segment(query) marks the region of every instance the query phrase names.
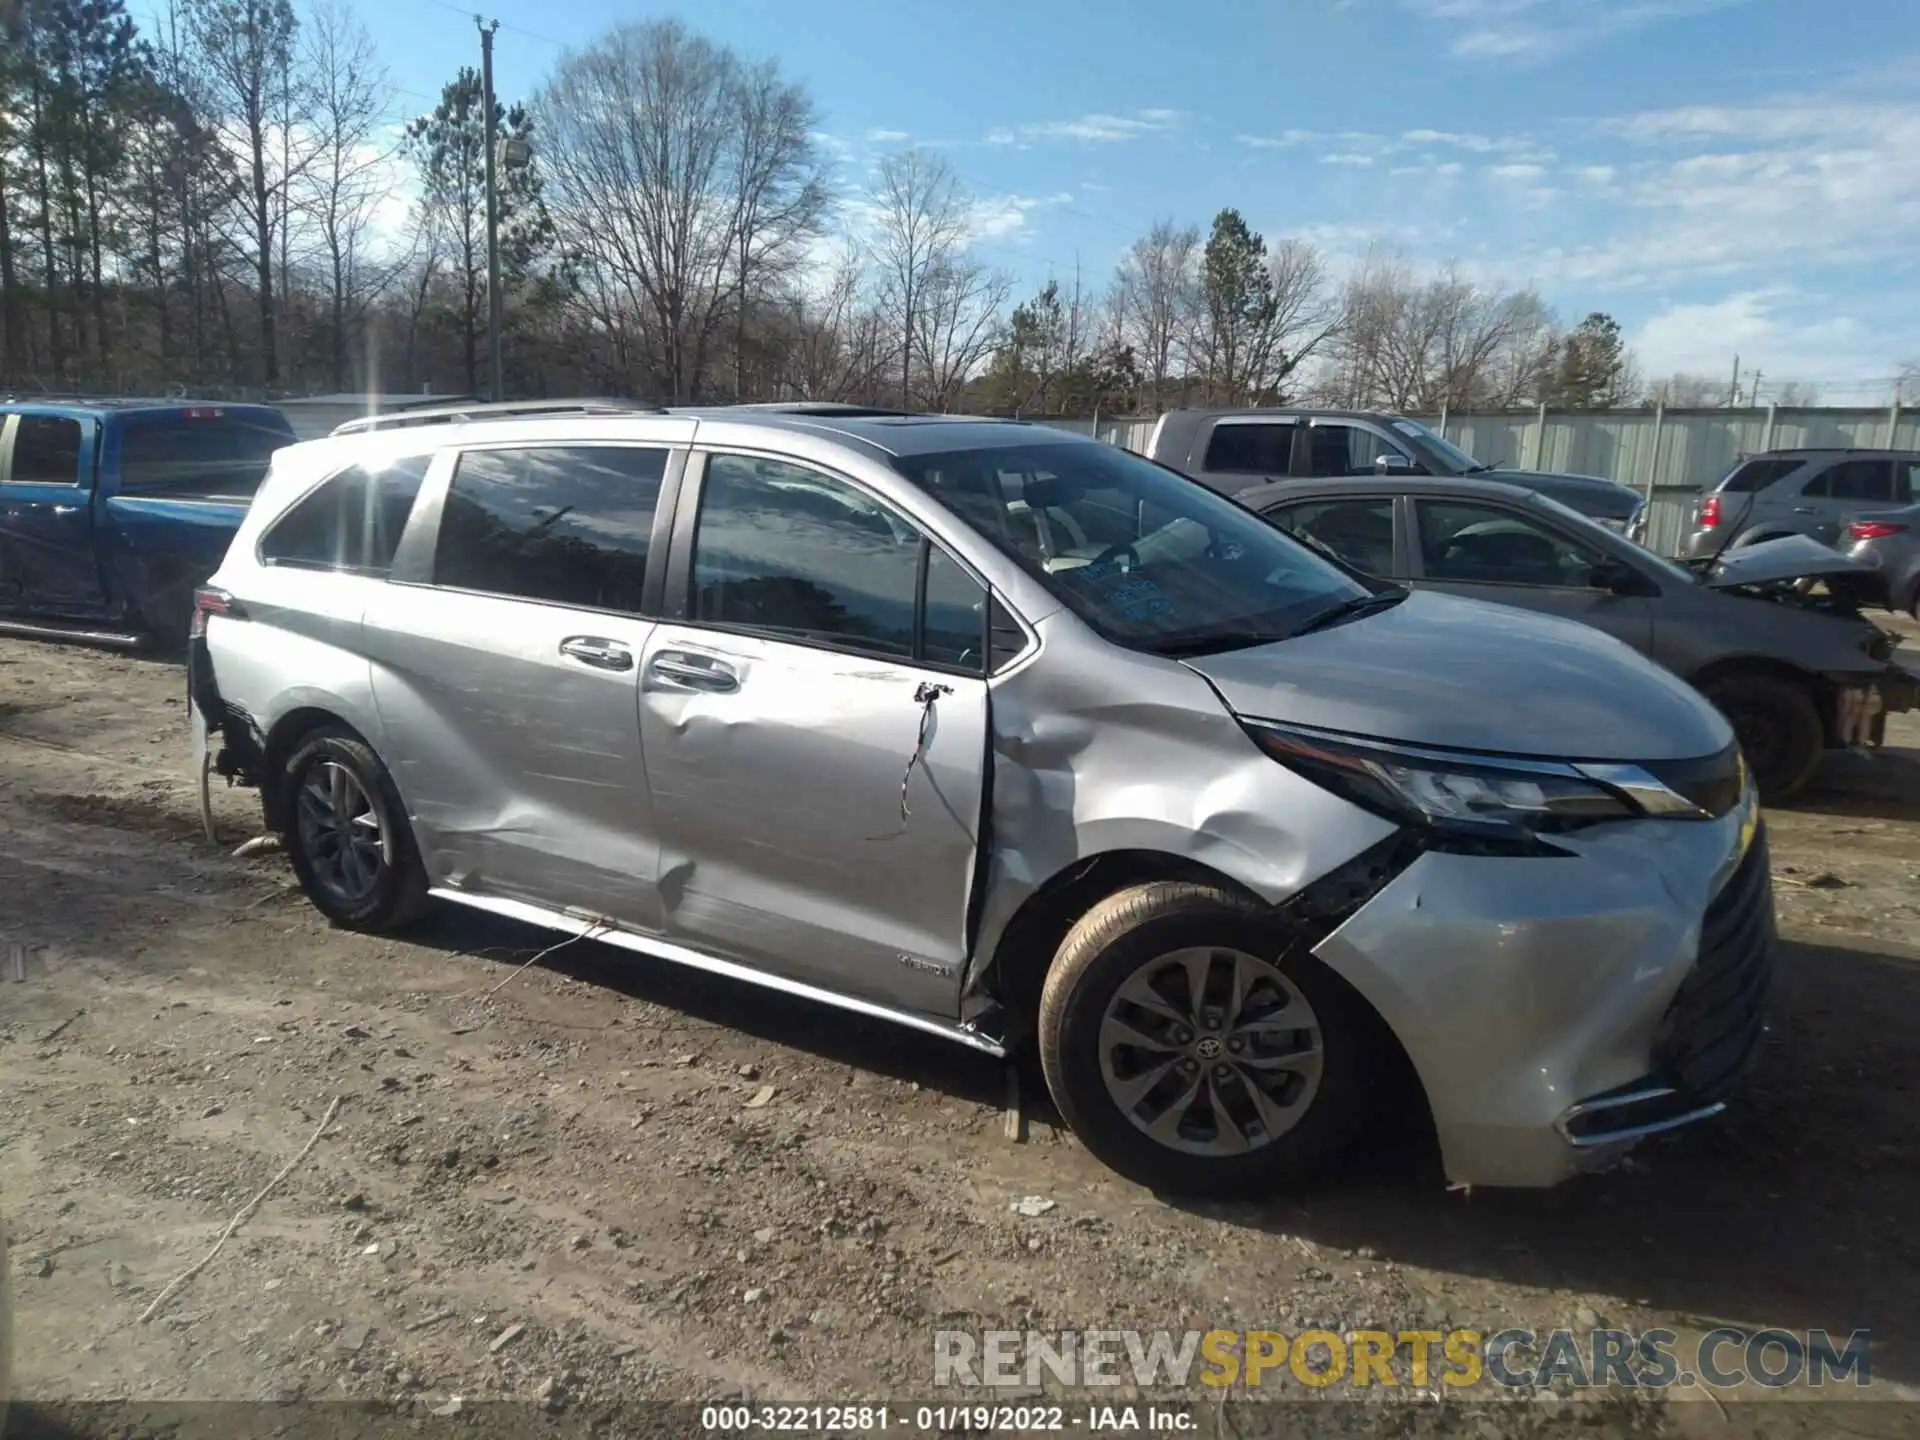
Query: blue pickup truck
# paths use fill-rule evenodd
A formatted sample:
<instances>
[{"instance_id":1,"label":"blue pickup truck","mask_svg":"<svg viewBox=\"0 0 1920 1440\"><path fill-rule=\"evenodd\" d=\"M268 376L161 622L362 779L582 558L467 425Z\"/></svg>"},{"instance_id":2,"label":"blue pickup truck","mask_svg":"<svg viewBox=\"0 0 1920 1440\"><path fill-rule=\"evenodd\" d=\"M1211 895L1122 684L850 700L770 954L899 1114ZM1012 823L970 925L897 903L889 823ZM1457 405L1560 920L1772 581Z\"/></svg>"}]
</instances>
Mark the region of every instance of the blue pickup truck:
<instances>
[{"instance_id":1,"label":"blue pickup truck","mask_svg":"<svg viewBox=\"0 0 1920 1440\"><path fill-rule=\"evenodd\" d=\"M276 450L295 442L295 434L279 410L259 405L142 400L0 401L0 633L175 649L185 646L195 589L219 564Z\"/></svg>"}]
</instances>

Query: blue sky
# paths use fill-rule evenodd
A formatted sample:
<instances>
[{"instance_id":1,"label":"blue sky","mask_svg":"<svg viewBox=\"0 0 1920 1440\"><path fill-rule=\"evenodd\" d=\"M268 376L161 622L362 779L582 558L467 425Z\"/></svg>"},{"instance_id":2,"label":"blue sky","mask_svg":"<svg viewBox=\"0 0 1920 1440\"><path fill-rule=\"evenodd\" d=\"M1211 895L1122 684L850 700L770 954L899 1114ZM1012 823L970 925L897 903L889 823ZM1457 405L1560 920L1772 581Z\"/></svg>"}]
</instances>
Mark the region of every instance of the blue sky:
<instances>
[{"instance_id":1,"label":"blue sky","mask_svg":"<svg viewBox=\"0 0 1920 1440\"><path fill-rule=\"evenodd\" d=\"M1202 0L1179 7L1137 0L939 3L907 0L707 0L697 8L595 0L499 0L498 89L509 100L532 94L559 53L616 23L672 15L750 55L774 57L815 95L839 185L856 192L880 152L909 143L939 146L978 197L981 253L1031 285L1075 266L1101 286L1127 243L1161 215L1204 224L1232 204L1267 236L1305 236L1345 267L1378 244L1424 266L1452 261L1487 283L1537 287L1569 322L1593 308L1619 317L1650 373L1729 370L1818 383L1828 403L1883 403L1900 362L1920 359L1920 20L1916 0ZM479 51L468 5L442 0L356 0L410 112Z\"/></svg>"}]
</instances>

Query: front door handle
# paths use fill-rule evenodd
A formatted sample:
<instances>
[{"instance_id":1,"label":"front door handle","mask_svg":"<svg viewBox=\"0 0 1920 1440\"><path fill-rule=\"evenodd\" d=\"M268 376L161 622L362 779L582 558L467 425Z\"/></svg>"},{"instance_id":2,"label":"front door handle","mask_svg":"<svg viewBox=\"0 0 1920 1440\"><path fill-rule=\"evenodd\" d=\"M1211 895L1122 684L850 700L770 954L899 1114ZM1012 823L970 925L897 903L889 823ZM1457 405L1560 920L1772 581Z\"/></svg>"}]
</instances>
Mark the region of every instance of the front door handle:
<instances>
[{"instance_id":1,"label":"front door handle","mask_svg":"<svg viewBox=\"0 0 1920 1440\"><path fill-rule=\"evenodd\" d=\"M737 691L740 683L738 673L732 666L718 659L689 652L668 650L660 652L648 665L648 676L670 688L695 690L712 693L729 693Z\"/></svg>"},{"instance_id":2,"label":"front door handle","mask_svg":"<svg viewBox=\"0 0 1920 1440\"><path fill-rule=\"evenodd\" d=\"M1800 514L1815 514L1819 512L1817 507L1809 506L1797 506L1793 508L1793 513Z\"/></svg>"},{"instance_id":3,"label":"front door handle","mask_svg":"<svg viewBox=\"0 0 1920 1440\"><path fill-rule=\"evenodd\" d=\"M590 666L611 671L625 671L633 668L634 658L630 649L617 642L590 636L575 636L563 640L559 647L561 653Z\"/></svg>"}]
</instances>

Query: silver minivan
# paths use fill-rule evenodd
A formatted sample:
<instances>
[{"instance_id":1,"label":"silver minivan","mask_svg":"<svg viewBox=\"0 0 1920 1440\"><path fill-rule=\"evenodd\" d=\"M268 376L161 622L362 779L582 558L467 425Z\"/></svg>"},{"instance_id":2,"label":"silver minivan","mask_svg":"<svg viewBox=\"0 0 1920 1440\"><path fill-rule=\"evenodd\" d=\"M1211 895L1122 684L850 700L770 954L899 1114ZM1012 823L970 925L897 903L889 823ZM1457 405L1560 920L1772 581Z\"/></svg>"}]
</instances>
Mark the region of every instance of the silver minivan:
<instances>
[{"instance_id":1,"label":"silver minivan","mask_svg":"<svg viewBox=\"0 0 1920 1440\"><path fill-rule=\"evenodd\" d=\"M1348 1147L1384 1106L1428 1116L1452 1181L1539 1186L1615 1159L1636 1139L1716 1114L1758 1048L1772 963L1773 903L1755 792L1726 721L1692 689L1606 634L1570 622L1366 579L1179 473L1100 443L1019 423L778 406L731 412L457 416L337 436L281 450L222 566L199 597L190 665L198 729L217 771L254 785L312 903L339 924L382 931L405 925L434 900L495 913L895 1022L999 1056L1034 1047L1059 1112L1115 1170L1164 1190L1243 1194L1295 1180Z\"/></svg>"}]
</instances>

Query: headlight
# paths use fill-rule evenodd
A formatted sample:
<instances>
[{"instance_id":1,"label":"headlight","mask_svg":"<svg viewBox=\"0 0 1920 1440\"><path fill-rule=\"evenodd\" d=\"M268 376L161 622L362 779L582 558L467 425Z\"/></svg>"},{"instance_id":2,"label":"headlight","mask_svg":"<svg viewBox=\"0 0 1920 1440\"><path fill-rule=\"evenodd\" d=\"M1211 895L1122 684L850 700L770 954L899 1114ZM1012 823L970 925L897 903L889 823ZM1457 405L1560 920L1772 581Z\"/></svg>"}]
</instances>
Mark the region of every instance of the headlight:
<instances>
[{"instance_id":1,"label":"headlight","mask_svg":"<svg viewBox=\"0 0 1920 1440\"><path fill-rule=\"evenodd\" d=\"M1353 803L1395 821L1420 827L1443 839L1513 844L1533 853L1565 853L1536 847L1536 836L1602 821L1630 818L1646 813L1617 791L1585 777L1568 764L1451 754L1261 721L1245 721L1247 732L1273 758Z\"/></svg>"}]
</instances>

